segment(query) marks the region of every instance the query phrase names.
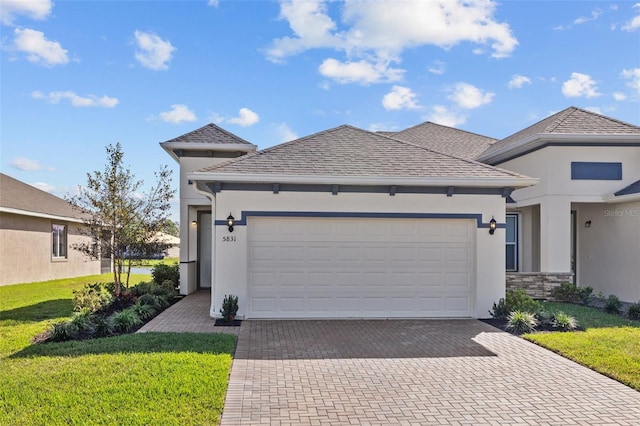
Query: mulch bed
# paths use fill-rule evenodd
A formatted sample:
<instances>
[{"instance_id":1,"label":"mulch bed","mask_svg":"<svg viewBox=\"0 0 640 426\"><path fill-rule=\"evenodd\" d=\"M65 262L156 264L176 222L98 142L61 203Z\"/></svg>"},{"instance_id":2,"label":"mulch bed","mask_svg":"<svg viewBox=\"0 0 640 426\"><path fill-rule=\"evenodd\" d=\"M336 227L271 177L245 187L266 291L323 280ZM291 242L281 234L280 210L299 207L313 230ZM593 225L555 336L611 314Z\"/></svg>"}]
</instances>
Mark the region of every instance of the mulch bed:
<instances>
[{"instance_id":1,"label":"mulch bed","mask_svg":"<svg viewBox=\"0 0 640 426\"><path fill-rule=\"evenodd\" d=\"M221 318L217 318L215 321L214 326L221 326L226 327L230 326L233 327L237 327L241 325L242 321L243 320L239 320L235 319L232 321L225 321L225 320Z\"/></svg>"},{"instance_id":2,"label":"mulch bed","mask_svg":"<svg viewBox=\"0 0 640 426\"><path fill-rule=\"evenodd\" d=\"M518 336L522 334L510 329L507 329L507 319L492 318L487 319L479 319L483 322L497 328L501 330ZM559 332L563 330L556 328L554 328L549 324L546 323L538 325L533 333L555 332ZM576 329L566 332L584 331L585 329L579 326Z\"/></svg>"}]
</instances>

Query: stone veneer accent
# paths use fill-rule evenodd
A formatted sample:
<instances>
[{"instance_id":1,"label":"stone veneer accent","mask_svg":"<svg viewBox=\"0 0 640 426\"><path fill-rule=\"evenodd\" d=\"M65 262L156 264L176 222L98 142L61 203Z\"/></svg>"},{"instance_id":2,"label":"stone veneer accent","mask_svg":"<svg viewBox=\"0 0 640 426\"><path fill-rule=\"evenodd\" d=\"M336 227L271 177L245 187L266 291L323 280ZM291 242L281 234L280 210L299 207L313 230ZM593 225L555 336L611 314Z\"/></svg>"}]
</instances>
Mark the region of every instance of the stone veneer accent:
<instances>
[{"instance_id":1,"label":"stone veneer accent","mask_svg":"<svg viewBox=\"0 0 640 426\"><path fill-rule=\"evenodd\" d=\"M525 290L528 295L535 299L550 299L552 289L559 286L562 283L569 282L573 282L573 273L556 273L534 272L506 272L506 290L514 290L521 289Z\"/></svg>"}]
</instances>

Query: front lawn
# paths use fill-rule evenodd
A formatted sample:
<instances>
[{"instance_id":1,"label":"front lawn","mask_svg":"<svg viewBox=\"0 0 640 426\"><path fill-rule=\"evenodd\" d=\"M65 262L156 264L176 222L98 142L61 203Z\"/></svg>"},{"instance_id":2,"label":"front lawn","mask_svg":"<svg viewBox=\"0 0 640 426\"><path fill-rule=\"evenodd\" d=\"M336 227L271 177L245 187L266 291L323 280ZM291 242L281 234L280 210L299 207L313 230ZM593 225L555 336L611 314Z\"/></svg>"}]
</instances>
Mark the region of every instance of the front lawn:
<instances>
[{"instance_id":1,"label":"front lawn","mask_svg":"<svg viewBox=\"0 0 640 426\"><path fill-rule=\"evenodd\" d=\"M619 316L608 314L596 308L564 303L544 302L544 308L549 312L562 311L575 317L580 325L586 331L571 332L532 333L522 336L527 340L531 341L590 368L615 379L635 389L640 391L640 322L626 319Z\"/></svg>"},{"instance_id":2,"label":"front lawn","mask_svg":"<svg viewBox=\"0 0 640 426\"><path fill-rule=\"evenodd\" d=\"M222 411L235 341L234 336L215 334L161 333L134 334L102 339L33 345L30 338L47 328L48 324L72 315L72 290L81 288L85 283L110 280L108 275L0 287L0 425L45 425L92 424L162 425L217 424ZM150 280L149 276L142 275L131 281Z\"/></svg>"}]
</instances>

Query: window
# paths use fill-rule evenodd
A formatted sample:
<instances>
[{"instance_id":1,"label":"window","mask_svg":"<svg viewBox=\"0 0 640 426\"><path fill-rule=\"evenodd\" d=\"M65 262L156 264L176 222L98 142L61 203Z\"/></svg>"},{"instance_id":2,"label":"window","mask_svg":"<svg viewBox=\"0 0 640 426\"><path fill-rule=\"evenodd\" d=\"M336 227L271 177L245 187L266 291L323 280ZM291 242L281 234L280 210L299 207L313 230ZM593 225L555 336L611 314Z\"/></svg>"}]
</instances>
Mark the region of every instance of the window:
<instances>
[{"instance_id":1,"label":"window","mask_svg":"<svg viewBox=\"0 0 640 426\"><path fill-rule=\"evenodd\" d=\"M67 258L67 229L66 225L58 224L52 224L52 258Z\"/></svg>"},{"instance_id":2,"label":"window","mask_svg":"<svg viewBox=\"0 0 640 426\"><path fill-rule=\"evenodd\" d=\"M507 214L506 219L506 271L518 271L518 225L518 214Z\"/></svg>"}]
</instances>

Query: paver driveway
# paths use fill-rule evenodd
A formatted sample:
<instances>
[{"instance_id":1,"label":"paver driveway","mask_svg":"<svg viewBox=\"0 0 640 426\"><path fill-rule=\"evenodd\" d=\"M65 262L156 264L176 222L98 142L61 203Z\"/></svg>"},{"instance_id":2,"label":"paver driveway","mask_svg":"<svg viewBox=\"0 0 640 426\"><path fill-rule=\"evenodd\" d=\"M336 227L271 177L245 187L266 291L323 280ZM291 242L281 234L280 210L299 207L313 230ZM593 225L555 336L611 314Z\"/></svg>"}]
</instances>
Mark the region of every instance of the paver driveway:
<instances>
[{"instance_id":1,"label":"paver driveway","mask_svg":"<svg viewBox=\"0 0 640 426\"><path fill-rule=\"evenodd\" d=\"M632 389L530 343L475 320L388 320L304 321L243 321L231 374L221 425L376 424L472 424L553 424L557 425L592 424L640 425L640 393Z\"/></svg>"}]
</instances>

